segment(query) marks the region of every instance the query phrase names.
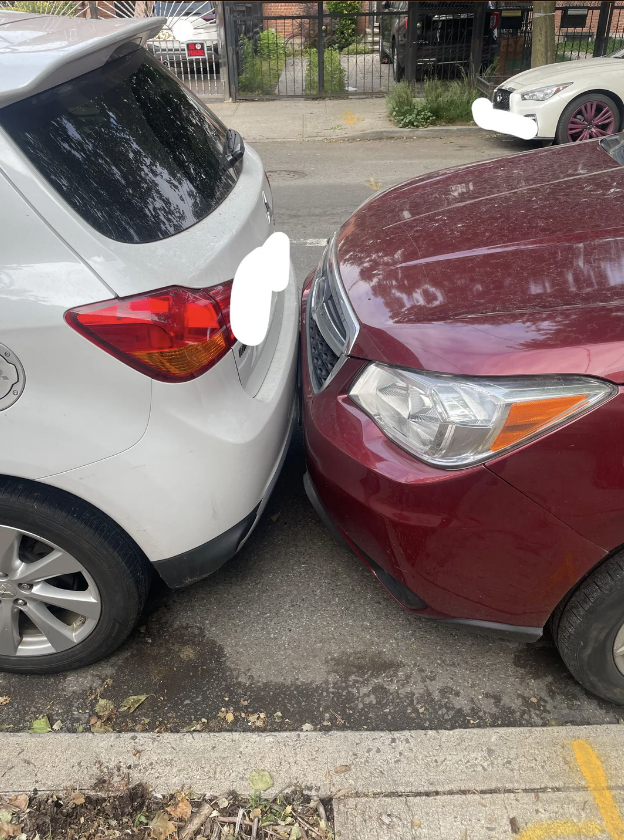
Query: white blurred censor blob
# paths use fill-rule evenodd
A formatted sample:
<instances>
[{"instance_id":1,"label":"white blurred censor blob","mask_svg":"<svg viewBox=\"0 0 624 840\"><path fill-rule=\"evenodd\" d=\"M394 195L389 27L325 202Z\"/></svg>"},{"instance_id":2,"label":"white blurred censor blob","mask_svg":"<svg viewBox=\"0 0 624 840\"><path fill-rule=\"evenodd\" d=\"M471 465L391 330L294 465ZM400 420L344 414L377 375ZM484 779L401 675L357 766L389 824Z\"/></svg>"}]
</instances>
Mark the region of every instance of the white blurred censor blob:
<instances>
[{"instance_id":1,"label":"white blurred censor blob","mask_svg":"<svg viewBox=\"0 0 624 840\"><path fill-rule=\"evenodd\" d=\"M284 232L276 232L271 235L262 246L255 249L242 260L236 272L232 288L230 309L231 327L236 338L245 345L256 346L262 343L268 331L271 309L272 293L285 290L288 284L290 275L290 239Z\"/></svg>"},{"instance_id":2,"label":"white blurred censor blob","mask_svg":"<svg viewBox=\"0 0 624 840\"><path fill-rule=\"evenodd\" d=\"M472 105L472 113L476 124L484 129L514 136L528 140L537 136L537 125L534 120L523 116L505 111L494 109L492 104L487 98L479 98Z\"/></svg>"},{"instance_id":3,"label":"white blurred censor blob","mask_svg":"<svg viewBox=\"0 0 624 840\"><path fill-rule=\"evenodd\" d=\"M187 41L194 40L195 31L193 23L185 19L176 21L171 28L172 33L175 39L181 41Z\"/></svg>"}]
</instances>

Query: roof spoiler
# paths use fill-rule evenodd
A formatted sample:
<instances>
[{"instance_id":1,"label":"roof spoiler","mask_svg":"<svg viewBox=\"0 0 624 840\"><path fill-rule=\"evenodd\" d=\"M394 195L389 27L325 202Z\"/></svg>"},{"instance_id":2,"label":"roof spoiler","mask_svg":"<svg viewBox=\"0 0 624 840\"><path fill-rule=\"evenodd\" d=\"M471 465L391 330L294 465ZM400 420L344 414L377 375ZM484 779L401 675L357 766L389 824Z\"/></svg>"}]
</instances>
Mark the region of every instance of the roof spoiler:
<instances>
[{"instance_id":1,"label":"roof spoiler","mask_svg":"<svg viewBox=\"0 0 624 840\"><path fill-rule=\"evenodd\" d=\"M45 61L32 61L38 53L12 51L11 86L3 90L0 84L0 108L4 106L44 91L103 66L124 43L143 46L148 39L155 37L167 22L165 17L95 20L56 17L56 21L71 25L73 30L65 45L45 52ZM0 27L0 58L2 51L2 38L4 27ZM76 39L76 26L77 22L83 31L79 33L81 37ZM39 20L44 17L49 21L52 16L38 16ZM54 33L62 38L62 30Z\"/></svg>"}]
</instances>

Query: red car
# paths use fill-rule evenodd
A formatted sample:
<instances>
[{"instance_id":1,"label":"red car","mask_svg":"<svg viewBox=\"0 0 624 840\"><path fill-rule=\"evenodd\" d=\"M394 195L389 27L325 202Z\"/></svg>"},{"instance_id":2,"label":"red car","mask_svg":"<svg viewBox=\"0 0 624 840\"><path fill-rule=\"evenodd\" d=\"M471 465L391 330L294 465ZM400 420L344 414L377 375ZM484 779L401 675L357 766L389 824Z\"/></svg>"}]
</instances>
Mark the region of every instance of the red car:
<instances>
[{"instance_id":1,"label":"red car","mask_svg":"<svg viewBox=\"0 0 624 840\"><path fill-rule=\"evenodd\" d=\"M538 640L547 624L570 671L590 692L624 705L624 211L624 139L611 138L540 150L426 175L390 189L364 204L330 240L321 264L304 287L302 319L304 416L308 472L304 478L308 495L327 525L366 563L397 601L418 615L511 634L519 639Z\"/></svg>"}]
</instances>

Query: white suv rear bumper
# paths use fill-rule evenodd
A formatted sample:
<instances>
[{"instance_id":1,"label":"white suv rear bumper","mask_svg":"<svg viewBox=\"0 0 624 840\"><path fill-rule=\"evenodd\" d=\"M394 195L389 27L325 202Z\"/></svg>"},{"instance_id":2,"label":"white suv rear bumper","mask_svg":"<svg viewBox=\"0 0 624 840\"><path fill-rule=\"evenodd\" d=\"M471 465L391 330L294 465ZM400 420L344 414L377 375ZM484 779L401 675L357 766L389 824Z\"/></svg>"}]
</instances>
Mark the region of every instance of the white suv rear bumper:
<instances>
[{"instance_id":1,"label":"white suv rear bumper","mask_svg":"<svg viewBox=\"0 0 624 840\"><path fill-rule=\"evenodd\" d=\"M171 570L172 559L183 565L185 556L206 547L208 543L241 526L242 533L231 554L240 547L253 528L280 469L291 432L295 402L299 315L299 298L293 275L285 292L280 336L266 377L255 398L246 393L240 383L234 358L231 353L199 379L186 383L168 384L154 381L151 416L143 437L131 448L105 460L40 480L79 496L109 515L134 539L157 568L163 560ZM179 580L177 586L192 579L180 569Z\"/></svg>"}]
</instances>

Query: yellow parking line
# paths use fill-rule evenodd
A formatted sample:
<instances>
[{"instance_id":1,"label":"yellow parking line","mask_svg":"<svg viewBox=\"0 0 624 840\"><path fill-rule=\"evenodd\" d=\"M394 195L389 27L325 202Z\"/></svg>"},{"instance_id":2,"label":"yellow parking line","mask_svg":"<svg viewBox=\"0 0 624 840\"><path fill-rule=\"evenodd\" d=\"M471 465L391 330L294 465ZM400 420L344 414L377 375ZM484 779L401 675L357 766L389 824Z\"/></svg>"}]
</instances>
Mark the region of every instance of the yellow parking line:
<instances>
[{"instance_id":1,"label":"yellow parking line","mask_svg":"<svg viewBox=\"0 0 624 840\"><path fill-rule=\"evenodd\" d=\"M624 840L624 822L610 790L609 791L606 775L598 757L588 742L579 739L573 742L573 748L576 759L602 816L607 831L612 840Z\"/></svg>"},{"instance_id":2,"label":"yellow parking line","mask_svg":"<svg viewBox=\"0 0 624 840\"><path fill-rule=\"evenodd\" d=\"M604 828L600 823L589 821L581 823L577 823L571 820L558 820L556 821L539 823L529 826L517 835L517 840L555 840L559 838L584 838L598 836L604 833Z\"/></svg>"}]
</instances>

